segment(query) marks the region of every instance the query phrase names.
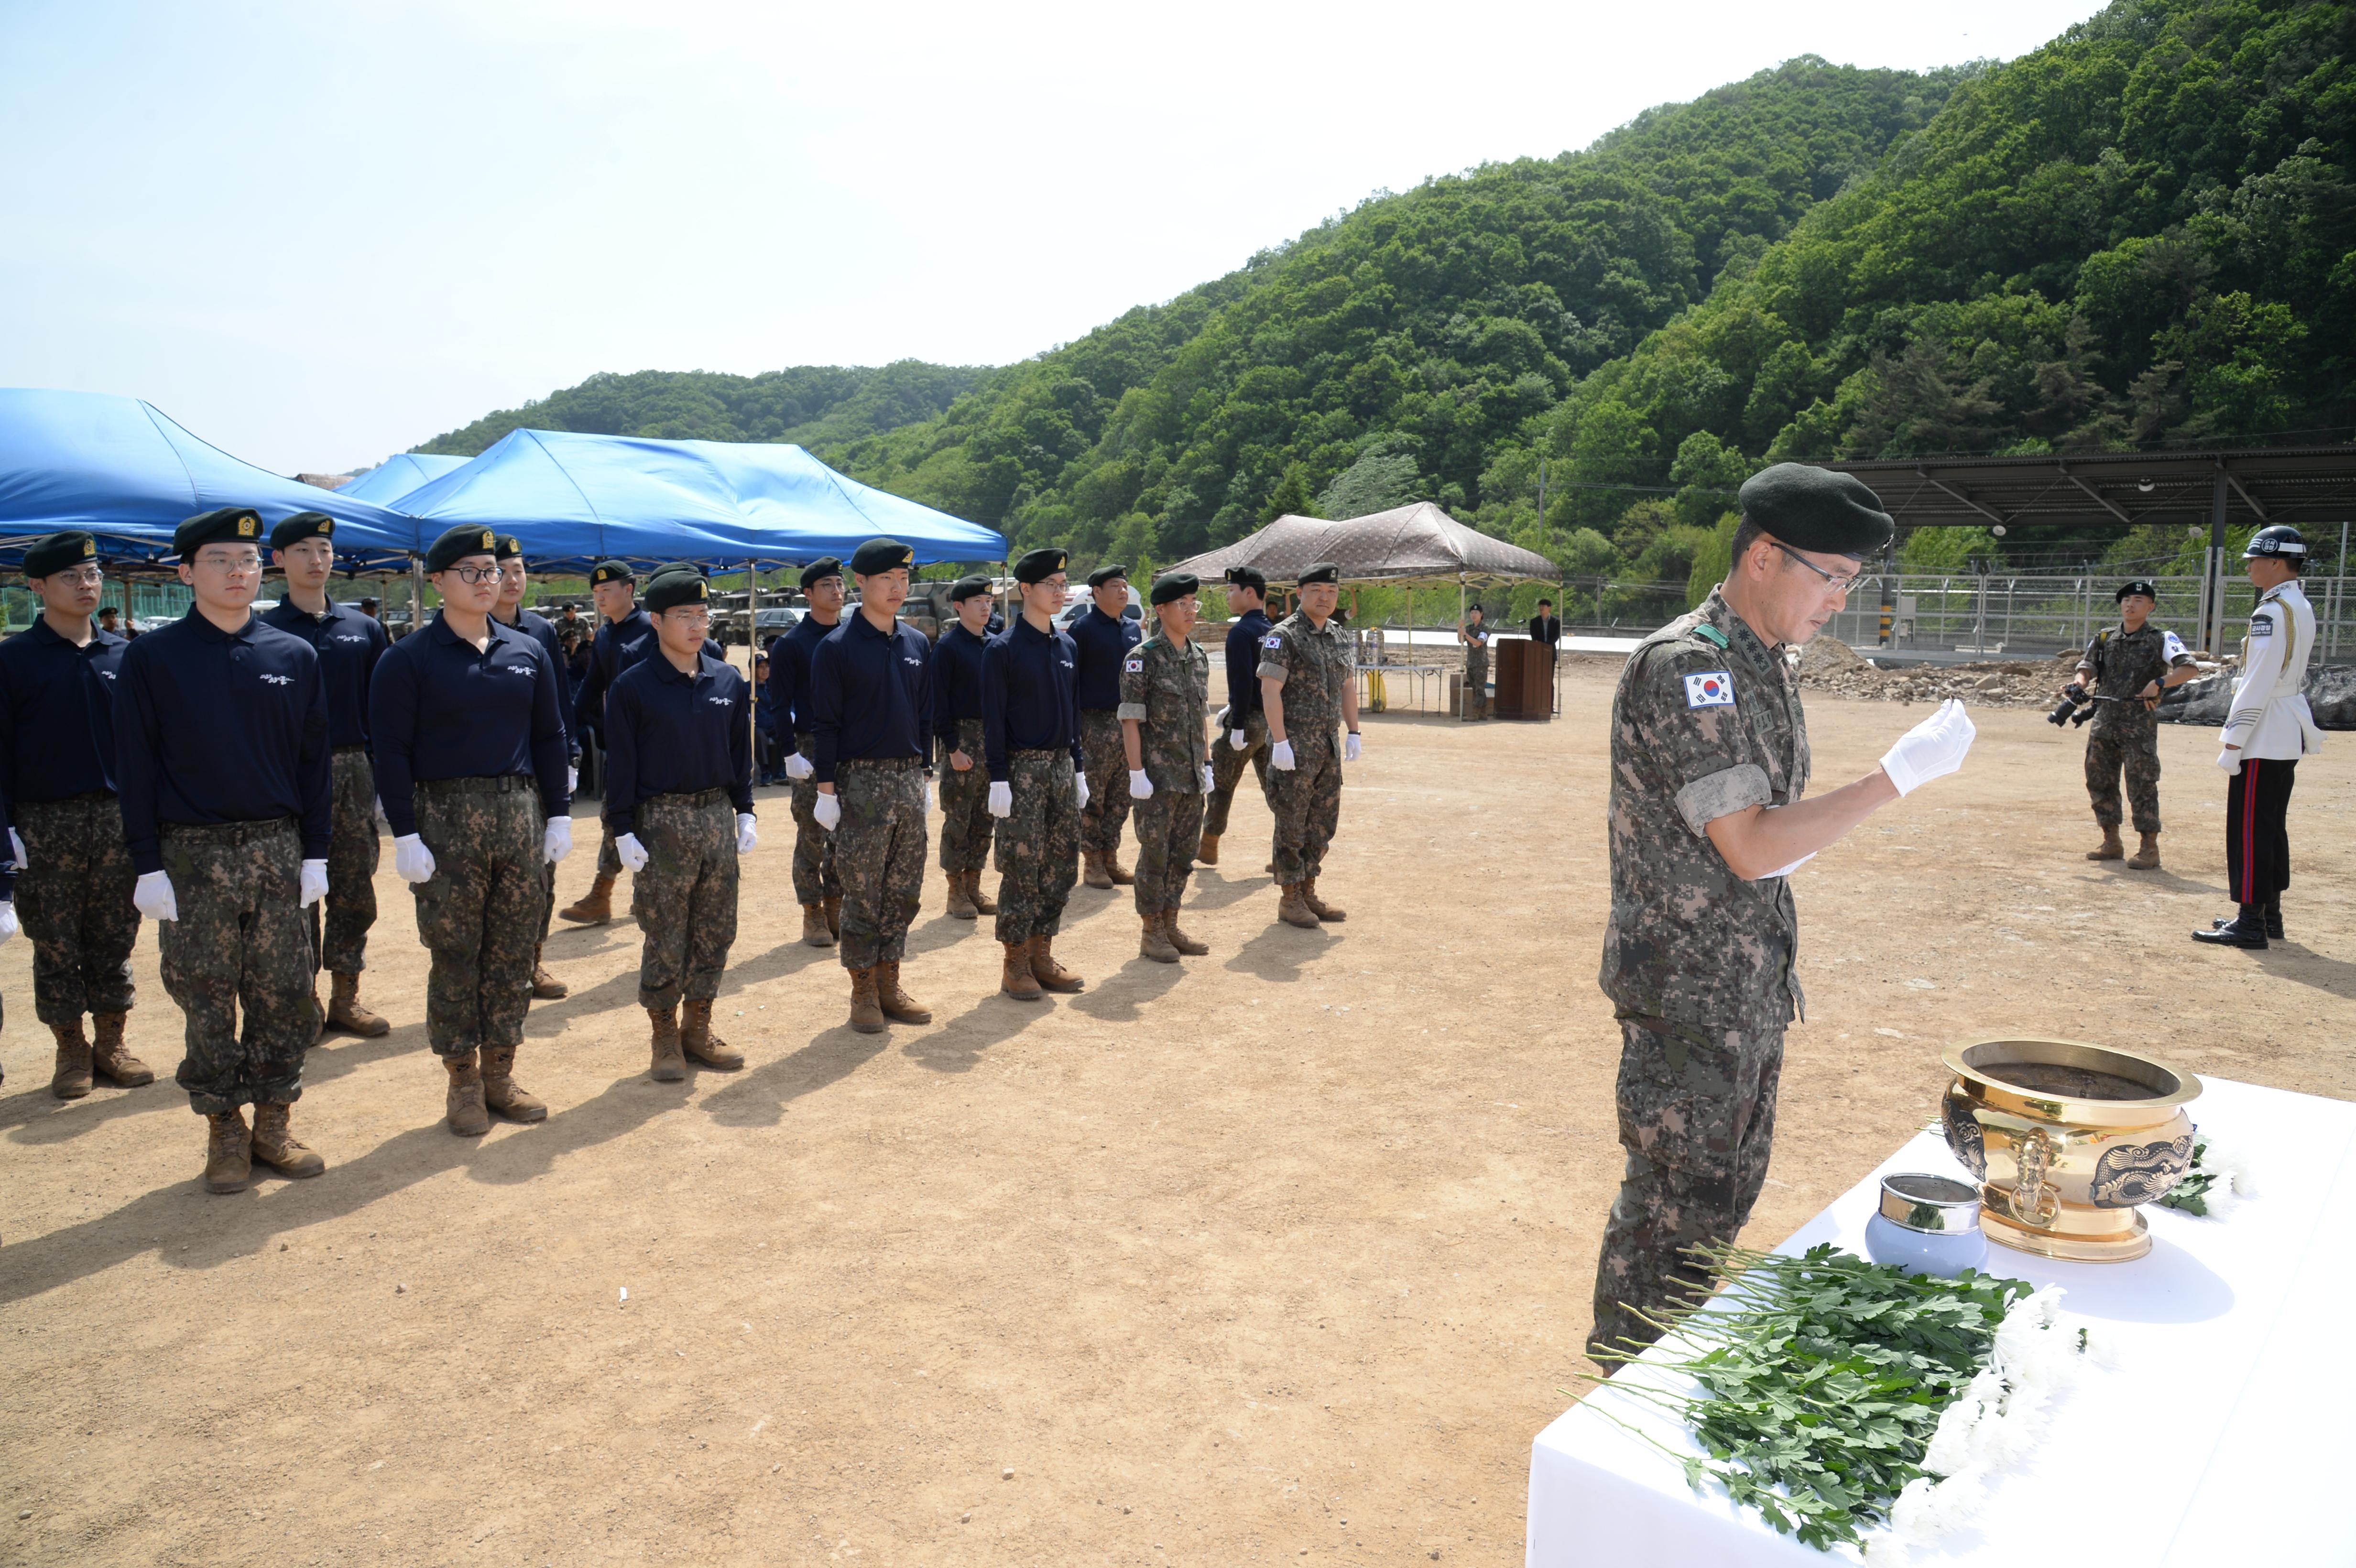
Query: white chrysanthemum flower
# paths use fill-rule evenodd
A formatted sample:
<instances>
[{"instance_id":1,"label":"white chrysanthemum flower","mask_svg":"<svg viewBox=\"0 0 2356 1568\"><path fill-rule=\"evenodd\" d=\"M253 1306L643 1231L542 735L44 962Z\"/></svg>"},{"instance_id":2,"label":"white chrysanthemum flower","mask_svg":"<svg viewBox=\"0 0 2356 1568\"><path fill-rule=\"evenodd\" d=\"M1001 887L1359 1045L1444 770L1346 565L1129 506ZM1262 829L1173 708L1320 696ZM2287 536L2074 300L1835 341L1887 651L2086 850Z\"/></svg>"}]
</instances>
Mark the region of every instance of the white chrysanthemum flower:
<instances>
[{"instance_id":1,"label":"white chrysanthemum flower","mask_svg":"<svg viewBox=\"0 0 2356 1568\"><path fill-rule=\"evenodd\" d=\"M1971 1461L1974 1431L1982 1418L1982 1404L1967 1391L1943 1412L1922 1459L1922 1468L1937 1476L1952 1476L1963 1470Z\"/></svg>"}]
</instances>

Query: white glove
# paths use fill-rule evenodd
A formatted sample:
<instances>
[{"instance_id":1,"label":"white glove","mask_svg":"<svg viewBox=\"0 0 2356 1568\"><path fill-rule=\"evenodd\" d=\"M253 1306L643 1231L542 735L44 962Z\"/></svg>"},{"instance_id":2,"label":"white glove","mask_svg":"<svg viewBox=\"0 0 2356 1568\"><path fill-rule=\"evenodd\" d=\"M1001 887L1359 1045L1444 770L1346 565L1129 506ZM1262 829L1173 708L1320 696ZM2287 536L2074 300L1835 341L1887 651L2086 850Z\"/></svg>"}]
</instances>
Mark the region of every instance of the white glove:
<instances>
[{"instance_id":1,"label":"white glove","mask_svg":"<svg viewBox=\"0 0 2356 1568\"><path fill-rule=\"evenodd\" d=\"M2242 769L2243 752L2237 748L2225 748L2221 751L2216 760L2216 766L2230 776L2238 776Z\"/></svg>"},{"instance_id":2,"label":"white glove","mask_svg":"<svg viewBox=\"0 0 2356 1568\"><path fill-rule=\"evenodd\" d=\"M1208 793L1215 789L1215 775L1214 766L1206 762L1203 766L1202 773L1204 790Z\"/></svg>"},{"instance_id":3,"label":"white glove","mask_svg":"<svg viewBox=\"0 0 2356 1568\"><path fill-rule=\"evenodd\" d=\"M993 817L1001 819L1011 816L1012 804L1011 782L998 781L991 784L988 790L987 807L988 814Z\"/></svg>"},{"instance_id":4,"label":"white glove","mask_svg":"<svg viewBox=\"0 0 2356 1568\"><path fill-rule=\"evenodd\" d=\"M922 785L922 807L924 814L929 816L934 807L933 791L931 784L927 783Z\"/></svg>"},{"instance_id":5,"label":"white glove","mask_svg":"<svg viewBox=\"0 0 2356 1568\"><path fill-rule=\"evenodd\" d=\"M140 913L151 920L161 922L177 921L176 894L166 872L159 871L139 875L134 886L134 902Z\"/></svg>"},{"instance_id":6,"label":"white glove","mask_svg":"<svg viewBox=\"0 0 2356 1568\"><path fill-rule=\"evenodd\" d=\"M784 766L788 779L796 781L809 780L813 773L813 764L796 751L786 755Z\"/></svg>"},{"instance_id":7,"label":"white glove","mask_svg":"<svg viewBox=\"0 0 2356 1568\"><path fill-rule=\"evenodd\" d=\"M1360 733L1355 731L1345 732L1343 756L1344 762L1354 762L1359 759L1362 747Z\"/></svg>"},{"instance_id":8,"label":"white glove","mask_svg":"<svg viewBox=\"0 0 2356 1568\"><path fill-rule=\"evenodd\" d=\"M8 833L15 868L21 873L28 867L28 855L21 837L15 828L11 827Z\"/></svg>"},{"instance_id":9,"label":"white glove","mask_svg":"<svg viewBox=\"0 0 2356 1568\"><path fill-rule=\"evenodd\" d=\"M1279 741L1273 744L1270 753L1270 765L1280 771L1293 771L1296 765L1293 751L1289 741Z\"/></svg>"},{"instance_id":10,"label":"white glove","mask_svg":"<svg viewBox=\"0 0 2356 1568\"><path fill-rule=\"evenodd\" d=\"M1082 810L1087 808L1091 796L1088 782L1084 772L1076 769L1075 773L1077 807Z\"/></svg>"},{"instance_id":11,"label":"white glove","mask_svg":"<svg viewBox=\"0 0 2356 1568\"><path fill-rule=\"evenodd\" d=\"M432 880L436 871L435 858L419 835L412 834L395 837L395 873L405 881L414 885Z\"/></svg>"},{"instance_id":12,"label":"white glove","mask_svg":"<svg viewBox=\"0 0 2356 1568\"><path fill-rule=\"evenodd\" d=\"M551 864L560 862L569 854L573 847L571 819L569 816L546 818L543 844L543 851L546 861Z\"/></svg>"},{"instance_id":13,"label":"white glove","mask_svg":"<svg viewBox=\"0 0 2356 1568\"><path fill-rule=\"evenodd\" d=\"M617 857L624 867L634 873L643 869L649 861L649 854L634 833L625 833L616 838L616 848Z\"/></svg>"},{"instance_id":14,"label":"white glove","mask_svg":"<svg viewBox=\"0 0 2356 1568\"><path fill-rule=\"evenodd\" d=\"M756 816L749 813L738 813L735 817L737 832L736 840L737 852L741 855L750 854L757 846Z\"/></svg>"},{"instance_id":15,"label":"white glove","mask_svg":"<svg viewBox=\"0 0 2356 1568\"><path fill-rule=\"evenodd\" d=\"M1880 766L1902 796L1930 781L1959 770L1976 733L1960 699L1949 699L1931 717L1906 732L1880 760Z\"/></svg>"},{"instance_id":16,"label":"white glove","mask_svg":"<svg viewBox=\"0 0 2356 1568\"><path fill-rule=\"evenodd\" d=\"M11 901L0 901L0 943L4 943L17 933L20 925Z\"/></svg>"},{"instance_id":17,"label":"white glove","mask_svg":"<svg viewBox=\"0 0 2356 1568\"><path fill-rule=\"evenodd\" d=\"M1781 869L1766 873L1761 878L1752 880L1766 880L1786 877L1814 859L1816 852L1812 852Z\"/></svg>"},{"instance_id":18,"label":"white glove","mask_svg":"<svg viewBox=\"0 0 2356 1568\"><path fill-rule=\"evenodd\" d=\"M1239 728L1229 732L1229 743L1232 749L1239 752L1247 749L1248 745L1248 738L1247 731Z\"/></svg>"},{"instance_id":19,"label":"white glove","mask_svg":"<svg viewBox=\"0 0 2356 1568\"><path fill-rule=\"evenodd\" d=\"M1229 707L1223 707L1213 718L1213 728L1219 730L1228 729Z\"/></svg>"},{"instance_id":20,"label":"white glove","mask_svg":"<svg viewBox=\"0 0 2356 1568\"><path fill-rule=\"evenodd\" d=\"M1153 786L1145 772L1141 769L1129 771L1129 795L1134 800L1149 800L1154 793Z\"/></svg>"},{"instance_id":21,"label":"white glove","mask_svg":"<svg viewBox=\"0 0 2356 1568\"><path fill-rule=\"evenodd\" d=\"M812 814L822 829L832 831L838 827L841 818L841 808L839 796L833 794L819 793Z\"/></svg>"},{"instance_id":22,"label":"white glove","mask_svg":"<svg viewBox=\"0 0 2356 1568\"><path fill-rule=\"evenodd\" d=\"M377 823L389 830L391 825L381 799L380 795L373 801L374 816Z\"/></svg>"},{"instance_id":23,"label":"white glove","mask_svg":"<svg viewBox=\"0 0 2356 1568\"><path fill-rule=\"evenodd\" d=\"M326 896L328 890L327 863L324 859L301 860L298 907L307 908Z\"/></svg>"},{"instance_id":24,"label":"white glove","mask_svg":"<svg viewBox=\"0 0 2356 1568\"><path fill-rule=\"evenodd\" d=\"M567 766L568 795L578 793L578 786L579 772L577 767Z\"/></svg>"}]
</instances>

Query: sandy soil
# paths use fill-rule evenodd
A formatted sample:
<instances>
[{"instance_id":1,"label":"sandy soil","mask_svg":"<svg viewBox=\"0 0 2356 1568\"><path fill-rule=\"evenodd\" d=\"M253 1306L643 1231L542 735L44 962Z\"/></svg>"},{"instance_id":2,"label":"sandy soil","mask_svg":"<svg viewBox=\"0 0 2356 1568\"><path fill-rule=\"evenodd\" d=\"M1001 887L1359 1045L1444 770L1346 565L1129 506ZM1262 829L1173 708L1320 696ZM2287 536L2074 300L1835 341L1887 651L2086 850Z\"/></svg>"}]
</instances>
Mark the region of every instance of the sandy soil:
<instances>
[{"instance_id":1,"label":"sandy soil","mask_svg":"<svg viewBox=\"0 0 2356 1568\"><path fill-rule=\"evenodd\" d=\"M169 1082L60 1106L46 1094L48 1043L30 1014L27 944L0 947L7 1088L0 1093L1 1558L25 1563L1487 1563L1519 1561L1526 1445L1576 1388L1597 1236L1619 1168L1610 1098L1617 1034L1593 981L1601 921L1604 666L1578 671L1552 725L1372 719L1324 890L1352 911L1347 924L1307 933L1274 923L1259 805L1241 807L1225 866L1200 878L1187 923L1215 951L1179 968L1139 961L1128 894L1080 891L1061 951L1091 982L1083 997L1028 1007L994 996L999 949L928 887L907 977L939 1021L870 1039L842 1028L847 986L832 955L795 946L786 812L771 795L722 1019L752 1064L669 1086L648 1081L630 924L559 934L550 955L573 997L534 1008L519 1075L554 1107L545 1125L452 1137L422 1031L423 956L388 856L367 996L397 1024L389 1039L316 1049L296 1125L331 1163L324 1179L209 1198L199 1189L200 1126ZM2016 710L1987 714L1970 769L1889 810L1802 874L1808 1023L1792 1033L1780 1147L1751 1239L1772 1243L1860 1176L1932 1113L1944 1040L2008 1029L2157 1045L2201 1071L2327 1095L2355 1095L2356 941L2348 902L2356 752L2343 744L2305 769L2292 816L2301 880L2286 901L2292 943L2260 955L2194 949L2185 933L2224 910L2213 733L2164 729L2167 869L2091 865L2076 736ZM1920 709L1812 699L1821 780L1855 777ZM146 940L133 1042L167 1073L179 1053ZM568 901L593 874L586 851L563 868Z\"/></svg>"}]
</instances>

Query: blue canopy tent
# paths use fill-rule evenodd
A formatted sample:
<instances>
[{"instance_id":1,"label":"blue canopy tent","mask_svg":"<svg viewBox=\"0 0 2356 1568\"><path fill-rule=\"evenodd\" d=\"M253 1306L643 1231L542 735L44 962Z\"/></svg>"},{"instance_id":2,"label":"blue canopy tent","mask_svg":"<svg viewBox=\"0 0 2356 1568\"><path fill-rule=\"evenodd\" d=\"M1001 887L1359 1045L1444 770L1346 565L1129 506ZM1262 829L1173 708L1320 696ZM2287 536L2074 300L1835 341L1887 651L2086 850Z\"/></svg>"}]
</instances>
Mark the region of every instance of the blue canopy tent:
<instances>
[{"instance_id":1,"label":"blue canopy tent","mask_svg":"<svg viewBox=\"0 0 2356 1568\"><path fill-rule=\"evenodd\" d=\"M338 488L336 494L391 507L402 496L471 460L464 456L405 453L390 457L385 463Z\"/></svg>"}]
</instances>

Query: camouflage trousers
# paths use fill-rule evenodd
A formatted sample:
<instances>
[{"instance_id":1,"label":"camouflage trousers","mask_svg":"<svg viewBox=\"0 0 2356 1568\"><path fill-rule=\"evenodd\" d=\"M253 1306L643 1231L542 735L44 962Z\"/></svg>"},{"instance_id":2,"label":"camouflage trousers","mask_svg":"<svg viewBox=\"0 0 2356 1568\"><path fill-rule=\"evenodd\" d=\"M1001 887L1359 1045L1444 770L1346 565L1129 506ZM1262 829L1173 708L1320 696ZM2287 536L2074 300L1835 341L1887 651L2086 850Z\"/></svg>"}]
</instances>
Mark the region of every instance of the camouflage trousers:
<instances>
[{"instance_id":1,"label":"camouflage trousers","mask_svg":"<svg viewBox=\"0 0 2356 1568\"><path fill-rule=\"evenodd\" d=\"M162 859L174 891L178 918L158 923L161 978L185 1016L185 1055L176 1076L198 1115L222 1114L252 1103L291 1104L300 1096L303 1057L316 1034L312 952L299 900L302 845L293 819L199 827L166 823L161 829Z\"/></svg>"},{"instance_id":2,"label":"camouflage trousers","mask_svg":"<svg viewBox=\"0 0 2356 1568\"><path fill-rule=\"evenodd\" d=\"M363 971L366 937L378 914L373 879L380 861L381 843L376 820L372 760L364 747L339 749L332 756L332 834L327 861L328 892L312 910L313 935L320 967L337 975L356 975Z\"/></svg>"},{"instance_id":3,"label":"camouflage trousers","mask_svg":"<svg viewBox=\"0 0 2356 1568\"><path fill-rule=\"evenodd\" d=\"M925 781L918 758L849 761L839 763L835 786L842 815L834 834L833 860L842 896L840 955L844 967L857 970L904 958L906 933L920 904L927 827L924 806Z\"/></svg>"},{"instance_id":4,"label":"camouflage trousers","mask_svg":"<svg viewBox=\"0 0 2356 1568\"><path fill-rule=\"evenodd\" d=\"M427 1004L428 1044L438 1056L459 1056L486 1047L520 1045L547 889L542 809L534 781L520 777L467 778L419 782L414 797L418 832L435 859L435 874L412 888L420 938L431 954Z\"/></svg>"},{"instance_id":5,"label":"camouflage trousers","mask_svg":"<svg viewBox=\"0 0 2356 1568\"><path fill-rule=\"evenodd\" d=\"M2096 733L2089 737L2084 763L2086 783L2096 823L2104 827L2116 827L2122 824L2120 781L2124 772L2126 799L2132 809L2133 826L2139 834L2161 832L2158 790L2161 769L2155 733L2143 735Z\"/></svg>"},{"instance_id":6,"label":"camouflage trousers","mask_svg":"<svg viewBox=\"0 0 2356 1568\"><path fill-rule=\"evenodd\" d=\"M1014 750L1009 755L1012 814L1000 822L996 837L996 863L1001 876L994 934L1001 943L1025 942L1035 936L1058 934L1062 914L1077 879L1081 826L1076 781L1067 749Z\"/></svg>"},{"instance_id":7,"label":"camouflage trousers","mask_svg":"<svg viewBox=\"0 0 2356 1568\"><path fill-rule=\"evenodd\" d=\"M1489 717L1488 680L1489 677L1489 650L1483 646L1467 649L1462 682L1462 719L1466 720L1482 720Z\"/></svg>"},{"instance_id":8,"label":"camouflage trousers","mask_svg":"<svg viewBox=\"0 0 2356 1568\"><path fill-rule=\"evenodd\" d=\"M1616 1093L1621 1141L1627 1155L1622 1184L1607 1222L1596 1277L1590 1349L1620 1349L1623 1339L1649 1345L1661 1332L1641 1319L1712 1285L1711 1275L1682 1252L1701 1243L1734 1241L1763 1187L1771 1152L1783 1040L1783 1027L1753 1031L1622 1018L1623 1049Z\"/></svg>"},{"instance_id":9,"label":"camouflage trousers","mask_svg":"<svg viewBox=\"0 0 2356 1568\"><path fill-rule=\"evenodd\" d=\"M1269 748L1265 716L1256 711L1248 716L1245 727L1247 746L1239 752L1232 746L1230 732L1223 731L1214 735L1211 756L1214 769L1214 786L1207 802L1203 830L1208 836L1224 836L1227 829L1231 805L1247 763L1256 775L1264 800L1268 793L1269 770L1268 761Z\"/></svg>"},{"instance_id":10,"label":"camouflage trousers","mask_svg":"<svg viewBox=\"0 0 2356 1568\"><path fill-rule=\"evenodd\" d=\"M707 1001L716 997L737 925L739 873L734 812L726 790L717 788L697 793L656 795L641 803L636 812L636 835L648 855L648 863L635 875L633 907L644 934L638 986L638 1005L667 1009L684 998Z\"/></svg>"},{"instance_id":11,"label":"camouflage trousers","mask_svg":"<svg viewBox=\"0 0 2356 1568\"><path fill-rule=\"evenodd\" d=\"M835 835L818 825L814 814L818 794L814 781L806 777L791 784L791 812L797 831L792 863L792 875L798 903L809 904L843 896L843 888L837 873ZM797 752L806 762L813 758L813 737L804 734L797 737Z\"/></svg>"},{"instance_id":12,"label":"camouflage trousers","mask_svg":"<svg viewBox=\"0 0 2356 1568\"><path fill-rule=\"evenodd\" d=\"M1198 791L1182 792L1158 789L1151 797L1134 805L1134 826L1138 847L1134 890L1135 907L1140 915L1176 911L1180 906L1204 830L1205 795Z\"/></svg>"},{"instance_id":13,"label":"camouflage trousers","mask_svg":"<svg viewBox=\"0 0 2356 1568\"><path fill-rule=\"evenodd\" d=\"M1270 769L1267 784L1274 821L1276 880L1281 887L1320 875L1323 860L1337 828L1342 785L1342 767L1339 740L1333 732L1290 735L1297 765L1291 770Z\"/></svg>"},{"instance_id":14,"label":"camouflage trousers","mask_svg":"<svg viewBox=\"0 0 2356 1568\"><path fill-rule=\"evenodd\" d=\"M36 1013L43 1024L71 1024L83 1015L128 1011L136 993L129 965L141 918L131 900L136 876L126 848L118 801L112 793L100 792L51 802L18 802L14 809L15 825L27 845L27 863L16 880L15 905L24 931L32 944Z\"/></svg>"},{"instance_id":15,"label":"camouflage trousers","mask_svg":"<svg viewBox=\"0 0 2356 1568\"><path fill-rule=\"evenodd\" d=\"M1081 846L1084 850L1108 854L1117 849L1132 803L1127 788L1127 764L1122 729L1114 709L1082 709L1079 715L1085 770L1089 788L1089 802L1081 812Z\"/></svg>"},{"instance_id":16,"label":"camouflage trousers","mask_svg":"<svg viewBox=\"0 0 2356 1568\"><path fill-rule=\"evenodd\" d=\"M980 719L960 720L958 747L974 763L960 773L949 761L946 747L939 761L939 801L944 818L938 859L940 869L953 872L979 872L988 865L995 821L986 811L991 779L984 758L985 731Z\"/></svg>"}]
</instances>

